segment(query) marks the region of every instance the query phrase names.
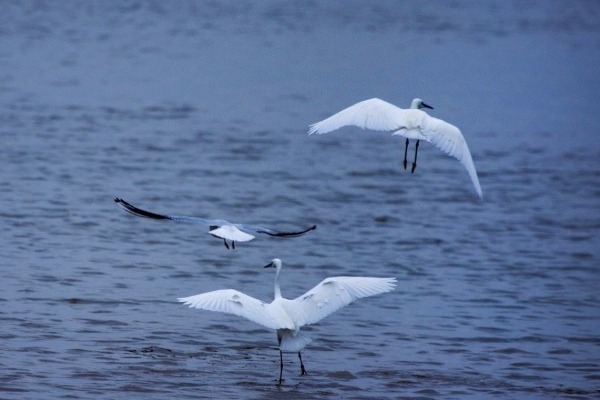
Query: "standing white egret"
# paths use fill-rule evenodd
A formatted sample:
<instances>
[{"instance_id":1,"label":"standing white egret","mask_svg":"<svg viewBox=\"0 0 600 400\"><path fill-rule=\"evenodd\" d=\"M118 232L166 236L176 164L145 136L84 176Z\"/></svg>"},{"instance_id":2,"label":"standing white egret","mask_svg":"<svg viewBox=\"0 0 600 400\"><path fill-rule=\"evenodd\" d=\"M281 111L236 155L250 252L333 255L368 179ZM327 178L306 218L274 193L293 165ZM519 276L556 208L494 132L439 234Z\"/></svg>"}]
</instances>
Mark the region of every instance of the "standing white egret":
<instances>
[{"instance_id":1,"label":"standing white egret","mask_svg":"<svg viewBox=\"0 0 600 400\"><path fill-rule=\"evenodd\" d=\"M316 229L316 224L304 230L295 232L280 232L269 229L251 225L231 223L225 220L219 219L207 219L198 217L169 215L159 214L147 211L134 206L120 198L115 198L114 201L124 208L128 212L134 215L147 218L161 220L170 220L207 225L209 229L209 234L215 237L222 239L226 248L230 248L226 240L230 240L232 248L235 249L235 242L245 242L256 238L252 233L264 234L273 237L288 238L302 235L312 230Z\"/></svg>"},{"instance_id":2,"label":"standing white egret","mask_svg":"<svg viewBox=\"0 0 600 400\"><path fill-rule=\"evenodd\" d=\"M315 323L357 299L371 296L390 291L395 287L396 278L354 277L331 277L324 280L309 291L293 300L282 297L279 285L279 279L282 263L280 259L274 259L263 268L275 267L276 271L274 290L274 300L270 303L266 303L233 289L219 290L178 299L178 301L195 308L232 314L243 317L270 329L276 329L280 353L280 368L279 383L282 383L283 361L282 352L297 352L300 361L301 375L307 374L301 358L301 350L313 340L299 331L302 326Z\"/></svg>"},{"instance_id":3,"label":"standing white egret","mask_svg":"<svg viewBox=\"0 0 600 400\"><path fill-rule=\"evenodd\" d=\"M345 126L354 126L364 129L379 131L393 131L392 135L400 135L406 137L403 166L407 169L407 150L410 139L416 139L415 154L411 172L416 168L417 153L420 139L431 143L446 153L458 159L466 169L480 198L483 198L482 191L474 164L467 144L461 132L457 127L442 120L430 116L420 109L425 108L434 109L418 98L412 100L411 109L403 109L377 98L373 98L355 104L341 111L326 119L311 125L308 134L320 134L327 133Z\"/></svg>"}]
</instances>

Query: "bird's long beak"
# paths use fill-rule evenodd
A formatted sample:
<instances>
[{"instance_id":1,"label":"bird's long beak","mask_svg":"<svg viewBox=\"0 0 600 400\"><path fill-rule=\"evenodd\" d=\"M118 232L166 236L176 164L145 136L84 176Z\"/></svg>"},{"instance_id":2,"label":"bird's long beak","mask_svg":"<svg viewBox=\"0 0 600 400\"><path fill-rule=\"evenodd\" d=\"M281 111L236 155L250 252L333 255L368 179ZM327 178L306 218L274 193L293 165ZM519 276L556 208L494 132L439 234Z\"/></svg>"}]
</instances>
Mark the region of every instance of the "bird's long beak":
<instances>
[{"instance_id":1,"label":"bird's long beak","mask_svg":"<svg viewBox=\"0 0 600 400\"><path fill-rule=\"evenodd\" d=\"M270 262L270 263L264 266L263 268L266 268L275 267L275 264L272 262Z\"/></svg>"},{"instance_id":2,"label":"bird's long beak","mask_svg":"<svg viewBox=\"0 0 600 400\"><path fill-rule=\"evenodd\" d=\"M423 108L433 109L433 107L423 102L421 104L422 109Z\"/></svg>"}]
</instances>

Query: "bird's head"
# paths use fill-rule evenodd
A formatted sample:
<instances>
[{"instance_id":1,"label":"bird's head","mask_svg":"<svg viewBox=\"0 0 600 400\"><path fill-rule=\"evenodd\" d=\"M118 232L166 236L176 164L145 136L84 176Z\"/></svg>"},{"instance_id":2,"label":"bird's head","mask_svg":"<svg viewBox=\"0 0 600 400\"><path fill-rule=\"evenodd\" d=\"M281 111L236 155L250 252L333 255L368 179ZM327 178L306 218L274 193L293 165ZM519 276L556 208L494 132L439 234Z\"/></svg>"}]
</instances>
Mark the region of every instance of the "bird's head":
<instances>
[{"instance_id":1,"label":"bird's head","mask_svg":"<svg viewBox=\"0 0 600 400\"><path fill-rule=\"evenodd\" d=\"M424 108L433 109L433 107L425 103L422 99L418 98L416 98L412 100L411 105L411 109L420 109Z\"/></svg>"},{"instance_id":2,"label":"bird's head","mask_svg":"<svg viewBox=\"0 0 600 400\"><path fill-rule=\"evenodd\" d=\"M268 264L263 267L266 268L275 268L278 270L280 270L282 265L281 259L275 258Z\"/></svg>"}]
</instances>

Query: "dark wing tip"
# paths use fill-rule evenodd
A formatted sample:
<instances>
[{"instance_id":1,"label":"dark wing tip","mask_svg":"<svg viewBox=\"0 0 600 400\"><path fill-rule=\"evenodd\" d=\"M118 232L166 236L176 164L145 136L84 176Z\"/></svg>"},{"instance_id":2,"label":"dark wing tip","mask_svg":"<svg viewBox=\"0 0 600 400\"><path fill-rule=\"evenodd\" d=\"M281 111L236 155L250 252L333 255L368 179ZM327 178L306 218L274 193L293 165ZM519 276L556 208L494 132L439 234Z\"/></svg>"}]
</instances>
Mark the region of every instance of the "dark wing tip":
<instances>
[{"instance_id":1,"label":"dark wing tip","mask_svg":"<svg viewBox=\"0 0 600 400\"><path fill-rule=\"evenodd\" d=\"M314 225L304 230L295 232L275 232L275 233L262 230L257 231L257 233L261 233L266 234L270 236L277 237L295 237L300 236L312 230L316 229L317 225Z\"/></svg>"},{"instance_id":2,"label":"dark wing tip","mask_svg":"<svg viewBox=\"0 0 600 400\"><path fill-rule=\"evenodd\" d=\"M313 230L316 230L317 226L318 225L314 225L301 232L301 234L303 234Z\"/></svg>"},{"instance_id":3,"label":"dark wing tip","mask_svg":"<svg viewBox=\"0 0 600 400\"><path fill-rule=\"evenodd\" d=\"M114 197L114 202L115 202L120 205L126 209L136 209L136 207L135 207L121 198L117 197L115 199Z\"/></svg>"},{"instance_id":4,"label":"dark wing tip","mask_svg":"<svg viewBox=\"0 0 600 400\"><path fill-rule=\"evenodd\" d=\"M128 212L132 214L137 216L155 219L172 219L168 216L151 212L141 209L132 205L124 200L120 198L115 198L114 201L120 205Z\"/></svg>"}]
</instances>

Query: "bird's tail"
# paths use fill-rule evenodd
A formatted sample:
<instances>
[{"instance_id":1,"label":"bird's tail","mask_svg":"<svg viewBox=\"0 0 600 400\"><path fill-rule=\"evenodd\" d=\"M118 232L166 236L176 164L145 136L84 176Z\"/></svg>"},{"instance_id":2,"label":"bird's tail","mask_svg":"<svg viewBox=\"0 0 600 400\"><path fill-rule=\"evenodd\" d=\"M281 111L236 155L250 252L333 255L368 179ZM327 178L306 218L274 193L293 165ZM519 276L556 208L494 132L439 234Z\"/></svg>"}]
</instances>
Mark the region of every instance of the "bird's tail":
<instances>
[{"instance_id":1,"label":"bird's tail","mask_svg":"<svg viewBox=\"0 0 600 400\"><path fill-rule=\"evenodd\" d=\"M307 334L303 332L290 330L286 329L278 329L277 333L280 345L280 350L284 352L298 352L302 350L305 346L312 342L312 338Z\"/></svg>"}]
</instances>

